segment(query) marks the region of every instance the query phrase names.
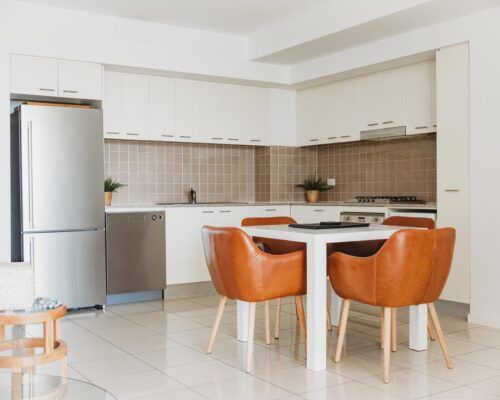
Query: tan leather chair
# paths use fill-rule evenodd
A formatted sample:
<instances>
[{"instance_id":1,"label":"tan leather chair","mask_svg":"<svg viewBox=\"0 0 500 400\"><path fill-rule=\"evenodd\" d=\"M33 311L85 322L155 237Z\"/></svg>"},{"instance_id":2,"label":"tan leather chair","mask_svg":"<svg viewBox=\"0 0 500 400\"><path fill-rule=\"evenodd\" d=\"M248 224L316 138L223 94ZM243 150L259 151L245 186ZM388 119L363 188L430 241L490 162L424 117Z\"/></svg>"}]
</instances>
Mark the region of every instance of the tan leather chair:
<instances>
[{"instance_id":1,"label":"tan leather chair","mask_svg":"<svg viewBox=\"0 0 500 400\"><path fill-rule=\"evenodd\" d=\"M287 254L275 255L266 253L260 250L249 236L239 228L229 227L215 227L203 226L202 231L203 245L206 259L211 278L216 290L221 296L210 340L207 349L207 353L211 353L216 335L227 299L246 301L250 303L248 330L248 343L246 371L250 372L252 367L255 315L256 303L294 295L301 322L301 333L305 341L305 320L301 296L306 293L306 259L305 252L301 250Z\"/></svg>"},{"instance_id":2,"label":"tan leather chair","mask_svg":"<svg viewBox=\"0 0 500 400\"><path fill-rule=\"evenodd\" d=\"M382 247L386 240L375 240L371 241L351 242L332 244L328 245L328 255L336 251L351 255L362 257L370 256L374 254ZM435 228L435 222L432 218L397 216L393 216L384 220L382 225L409 227L433 229ZM393 352L397 351L397 310L393 308L391 320L392 321L391 336L391 349ZM428 321L428 331L430 339L434 340L436 339L433 325L430 319ZM383 309L381 309L381 321L383 317ZM381 340L381 345L383 349L383 344Z\"/></svg>"},{"instance_id":3,"label":"tan leather chair","mask_svg":"<svg viewBox=\"0 0 500 400\"><path fill-rule=\"evenodd\" d=\"M439 297L448 277L451 265L455 240L455 230L450 228L424 230L406 229L393 234L376 254L368 257L359 257L337 252L330 255L328 261L328 273L333 289L342 299L341 315L335 361L339 363L345 334L350 302L352 300L383 308L383 320L381 326L383 334L384 362L384 382L389 382L390 350L391 310L400 307L423 304L427 304L448 368L453 368L433 302Z\"/></svg>"}]
</instances>

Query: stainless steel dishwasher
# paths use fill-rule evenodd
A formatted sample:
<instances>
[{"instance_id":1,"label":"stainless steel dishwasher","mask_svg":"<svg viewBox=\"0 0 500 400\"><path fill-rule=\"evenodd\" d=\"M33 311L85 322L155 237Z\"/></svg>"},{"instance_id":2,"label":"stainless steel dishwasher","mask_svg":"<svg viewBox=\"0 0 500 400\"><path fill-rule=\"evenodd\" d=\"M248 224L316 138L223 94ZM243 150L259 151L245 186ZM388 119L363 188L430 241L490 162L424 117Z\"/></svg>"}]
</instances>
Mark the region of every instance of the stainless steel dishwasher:
<instances>
[{"instance_id":1,"label":"stainless steel dishwasher","mask_svg":"<svg viewBox=\"0 0 500 400\"><path fill-rule=\"evenodd\" d=\"M166 288L166 264L165 241L165 217L164 212L132 212L128 213L107 213L106 218L106 253L107 275L107 294L115 294L135 292L160 290Z\"/></svg>"}]
</instances>

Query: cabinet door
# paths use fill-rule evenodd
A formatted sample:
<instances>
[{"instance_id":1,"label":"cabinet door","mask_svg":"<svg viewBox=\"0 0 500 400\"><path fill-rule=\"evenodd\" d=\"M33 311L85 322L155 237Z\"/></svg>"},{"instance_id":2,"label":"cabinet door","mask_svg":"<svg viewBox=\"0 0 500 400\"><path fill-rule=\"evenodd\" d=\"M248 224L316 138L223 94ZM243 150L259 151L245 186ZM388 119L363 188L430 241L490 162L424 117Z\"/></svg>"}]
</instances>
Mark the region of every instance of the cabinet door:
<instances>
[{"instance_id":1,"label":"cabinet door","mask_svg":"<svg viewBox=\"0 0 500 400\"><path fill-rule=\"evenodd\" d=\"M242 98L244 102L243 107L244 111L242 114L244 118L243 125L244 129L241 135L238 139L243 144L248 144L263 145L267 144L269 118L268 114L269 110L269 89L253 87L242 87Z\"/></svg>"},{"instance_id":2,"label":"cabinet door","mask_svg":"<svg viewBox=\"0 0 500 400\"><path fill-rule=\"evenodd\" d=\"M215 208L216 218L216 225L224 227L237 227L241 226L241 221L245 218L247 213L244 207L237 206L235 207L227 207Z\"/></svg>"},{"instance_id":3,"label":"cabinet door","mask_svg":"<svg viewBox=\"0 0 500 400\"><path fill-rule=\"evenodd\" d=\"M437 118L439 126L439 131L437 135L437 206L438 210L437 225L441 227L449 226L456 229L456 240L452 268L441 298L446 300L469 303L469 266L470 248L469 231L470 227L469 216L470 207L469 200L470 189L469 182L469 70L468 44L463 44L442 49L436 53L437 93Z\"/></svg>"},{"instance_id":4,"label":"cabinet door","mask_svg":"<svg viewBox=\"0 0 500 400\"><path fill-rule=\"evenodd\" d=\"M163 140L169 141L175 140L175 80L163 77L151 77L149 79L149 139L162 141Z\"/></svg>"},{"instance_id":5,"label":"cabinet door","mask_svg":"<svg viewBox=\"0 0 500 400\"><path fill-rule=\"evenodd\" d=\"M99 64L84 62L67 61L61 60L58 63L58 91L60 97L99 100L101 99L101 89L102 85L101 80L102 70L102 66Z\"/></svg>"},{"instance_id":6,"label":"cabinet door","mask_svg":"<svg viewBox=\"0 0 500 400\"><path fill-rule=\"evenodd\" d=\"M291 216L299 223L316 223L330 221L340 221L340 207L334 206L295 206L291 205Z\"/></svg>"},{"instance_id":7,"label":"cabinet door","mask_svg":"<svg viewBox=\"0 0 500 400\"><path fill-rule=\"evenodd\" d=\"M407 68L406 79L407 83L406 104L407 111L406 115L407 123L407 135L435 132L435 63L432 61L413 65Z\"/></svg>"},{"instance_id":8,"label":"cabinet door","mask_svg":"<svg viewBox=\"0 0 500 400\"><path fill-rule=\"evenodd\" d=\"M200 106L200 82L187 80L176 80L175 101L175 116L176 132L178 139L186 141L195 141L196 139L201 137Z\"/></svg>"},{"instance_id":9,"label":"cabinet door","mask_svg":"<svg viewBox=\"0 0 500 400\"><path fill-rule=\"evenodd\" d=\"M356 141L360 139L360 114L360 104L359 79L352 79L336 83L336 91L334 111L336 115L335 125L336 125L334 142L341 142Z\"/></svg>"},{"instance_id":10,"label":"cabinet door","mask_svg":"<svg viewBox=\"0 0 500 400\"><path fill-rule=\"evenodd\" d=\"M363 130L380 129L381 127L382 112L381 103L382 81L381 74L372 74L360 78L360 94L361 98L360 103L360 129Z\"/></svg>"},{"instance_id":11,"label":"cabinet door","mask_svg":"<svg viewBox=\"0 0 500 400\"><path fill-rule=\"evenodd\" d=\"M148 110L149 106L148 102L149 98L148 91L148 76L128 74L122 74L122 108L121 112L122 130L126 139L133 140L147 139L148 129Z\"/></svg>"},{"instance_id":12,"label":"cabinet door","mask_svg":"<svg viewBox=\"0 0 500 400\"><path fill-rule=\"evenodd\" d=\"M379 100L381 105L381 123L382 127L392 127L405 125L406 101L406 73L404 68L397 69L381 73L381 95Z\"/></svg>"},{"instance_id":13,"label":"cabinet door","mask_svg":"<svg viewBox=\"0 0 500 400\"><path fill-rule=\"evenodd\" d=\"M124 134L122 132L121 118L122 100L122 78L120 73L108 71L104 71L103 76L103 99L102 101L103 117L104 137L111 139L124 138Z\"/></svg>"},{"instance_id":14,"label":"cabinet door","mask_svg":"<svg viewBox=\"0 0 500 400\"><path fill-rule=\"evenodd\" d=\"M214 208L188 207L165 208L166 226L166 249L167 281L167 285L176 284L209 281L210 277L205 259L201 235L201 229L203 225L215 226L215 212Z\"/></svg>"},{"instance_id":15,"label":"cabinet door","mask_svg":"<svg viewBox=\"0 0 500 400\"><path fill-rule=\"evenodd\" d=\"M223 100L223 89L221 84L209 82L200 82L199 92L200 102L200 124L201 128L200 133L201 140L205 142L219 142L223 140L222 134Z\"/></svg>"},{"instance_id":16,"label":"cabinet door","mask_svg":"<svg viewBox=\"0 0 500 400\"><path fill-rule=\"evenodd\" d=\"M221 140L227 141L228 138L241 138L245 137L247 130L246 124L247 122L245 94L243 87L238 85L224 84L223 87L223 113L224 111Z\"/></svg>"},{"instance_id":17,"label":"cabinet door","mask_svg":"<svg viewBox=\"0 0 500 400\"><path fill-rule=\"evenodd\" d=\"M11 93L20 94L28 94L44 96L58 96L58 62L56 59L19 55L11 55L11 74L10 89Z\"/></svg>"},{"instance_id":18,"label":"cabinet door","mask_svg":"<svg viewBox=\"0 0 500 400\"><path fill-rule=\"evenodd\" d=\"M332 130L333 125L331 117L333 113L333 102L331 96L333 92L332 87L319 86L299 91L297 95L297 114L298 134L299 144L303 146L308 145L315 145L325 143L334 139L327 139L334 137L336 133Z\"/></svg>"}]
</instances>

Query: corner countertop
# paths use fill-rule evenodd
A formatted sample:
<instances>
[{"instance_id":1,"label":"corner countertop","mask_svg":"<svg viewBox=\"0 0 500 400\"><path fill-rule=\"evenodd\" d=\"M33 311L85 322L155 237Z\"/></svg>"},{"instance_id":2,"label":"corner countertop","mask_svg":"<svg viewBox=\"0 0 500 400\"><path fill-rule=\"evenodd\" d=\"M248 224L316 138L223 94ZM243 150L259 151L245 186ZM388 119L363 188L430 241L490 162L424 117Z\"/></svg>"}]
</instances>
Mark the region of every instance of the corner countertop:
<instances>
[{"instance_id":1,"label":"corner countertop","mask_svg":"<svg viewBox=\"0 0 500 400\"><path fill-rule=\"evenodd\" d=\"M240 202L202 203L195 204L183 203L177 203L161 205L153 204L142 204L114 205L104 208L106 213L142 212L155 211L162 211L168 208L185 207L221 207L254 206L263 206L284 205L291 206L295 205L306 206L332 206L355 207L371 207L386 208L392 210L421 210L436 211L437 207L436 203L417 204L400 204L396 203L384 204L362 203L352 203L341 201L335 201L331 202L320 202L316 203L298 202Z\"/></svg>"}]
</instances>

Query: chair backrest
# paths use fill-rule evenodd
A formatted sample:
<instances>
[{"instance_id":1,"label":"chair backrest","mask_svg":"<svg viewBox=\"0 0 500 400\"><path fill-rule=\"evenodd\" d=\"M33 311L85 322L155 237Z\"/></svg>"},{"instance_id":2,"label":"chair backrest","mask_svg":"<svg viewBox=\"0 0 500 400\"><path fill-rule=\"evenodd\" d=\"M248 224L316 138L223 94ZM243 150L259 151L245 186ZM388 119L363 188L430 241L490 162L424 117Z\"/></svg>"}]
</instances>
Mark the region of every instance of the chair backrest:
<instances>
[{"instance_id":1,"label":"chair backrest","mask_svg":"<svg viewBox=\"0 0 500 400\"><path fill-rule=\"evenodd\" d=\"M286 216L278 216L274 217L252 217L244 218L241 223L242 226L250 226L271 225L276 225L296 223L296 222L293 218Z\"/></svg>"},{"instance_id":2,"label":"chair backrest","mask_svg":"<svg viewBox=\"0 0 500 400\"><path fill-rule=\"evenodd\" d=\"M389 238L376 255L374 281L376 304L388 306L401 306L434 302L441 293L448 277L451 266L455 241L455 228L440 228L440 229L418 230L414 229L402 230L395 233Z\"/></svg>"},{"instance_id":3,"label":"chair backrest","mask_svg":"<svg viewBox=\"0 0 500 400\"><path fill-rule=\"evenodd\" d=\"M423 228L434 229L436 225L434 220L432 218L422 217L415 217L397 216L393 216L384 220L382 224L384 225L403 226L408 227Z\"/></svg>"}]
</instances>

